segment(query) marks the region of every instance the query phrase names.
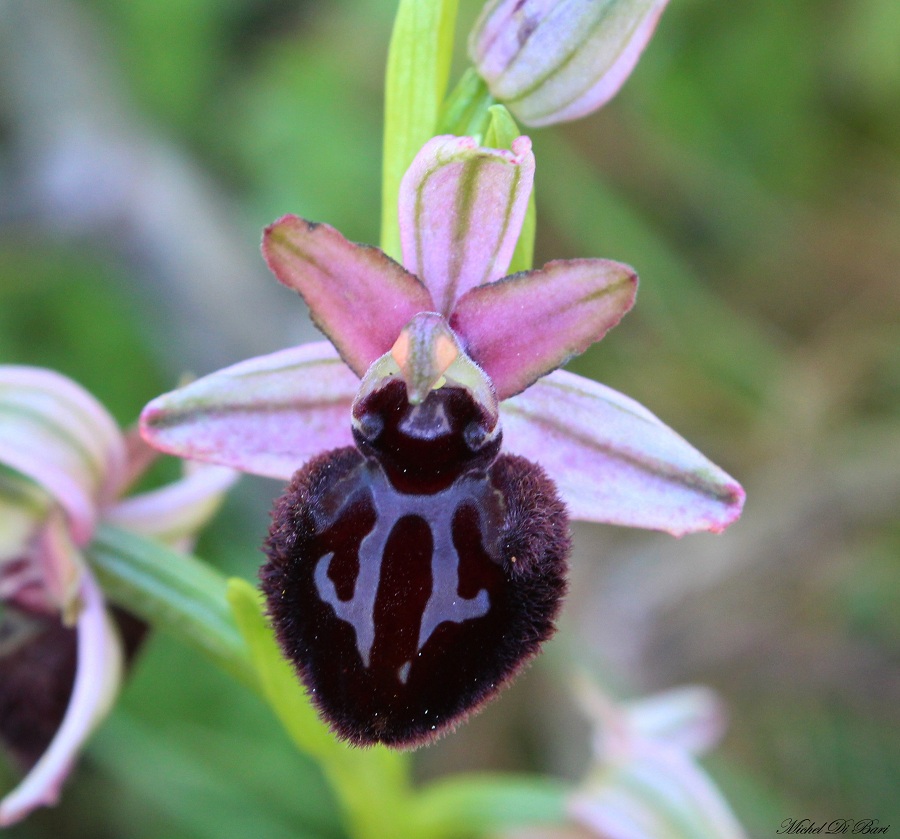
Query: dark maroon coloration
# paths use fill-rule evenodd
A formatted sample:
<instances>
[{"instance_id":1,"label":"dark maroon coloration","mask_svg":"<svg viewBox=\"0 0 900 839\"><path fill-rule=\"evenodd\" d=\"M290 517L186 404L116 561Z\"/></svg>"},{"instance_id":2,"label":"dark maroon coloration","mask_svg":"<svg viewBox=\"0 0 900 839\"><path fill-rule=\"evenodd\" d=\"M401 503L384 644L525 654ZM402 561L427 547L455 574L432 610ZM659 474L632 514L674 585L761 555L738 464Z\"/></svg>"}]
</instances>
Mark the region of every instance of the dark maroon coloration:
<instances>
[{"instance_id":1,"label":"dark maroon coloration","mask_svg":"<svg viewBox=\"0 0 900 839\"><path fill-rule=\"evenodd\" d=\"M276 503L261 580L278 638L322 713L338 735L361 746L380 742L399 747L417 746L451 729L507 682L554 631L554 619L565 588L566 557L570 546L566 513L552 483L538 466L513 456L496 457L496 439L486 444L469 426L482 420L466 391L448 387L431 393L417 416L443 432L407 441L402 429L411 410L392 382L363 402L365 411L381 412L362 428L377 432L359 442L362 452L350 447L323 454L296 473L285 495ZM392 478L399 468L399 488ZM464 440L480 443L474 450Z\"/></svg>"},{"instance_id":2,"label":"dark maroon coloration","mask_svg":"<svg viewBox=\"0 0 900 839\"><path fill-rule=\"evenodd\" d=\"M494 424L463 388L446 387L432 393L419 407L409 406L404 381L395 378L354 406L354 415L363 430L353 430L357 445L364 454L378 459L394 486L407 493L432 493L448 487L463 472L478 468L487 468L498 454L501 442L500 435L488 440Z\"/></svg>"},{"instance_id":3,"label":"dark maroon coloration","mask_svg":"<svg viewBox=\"0 0 900 839\"><path fill-rule=\"evenodd\" d=\"M61 723L67 709L75 677L77 658L77 630L63 625L58 616L32 612L7 604L0 619L0 744L23 772L30 770L49 746ZM146 622L116 607L109 607L122 639L126 663L130 664L142 645L148 629Z\"/></svg>"},{"instance_id":4,"label":"dark maroon coloration","mask_svg":"<svg viewBox=\"0 0 900 839\"><path fill-rule=\"evenodd\" d=\"M22 770L27 771L36 763L51 741L65 713L75 676L77 636L75 630L63 626L56 616L31 613L7 605L4 619L0 624L0 741Z\"/></svg>"}]
</instances>

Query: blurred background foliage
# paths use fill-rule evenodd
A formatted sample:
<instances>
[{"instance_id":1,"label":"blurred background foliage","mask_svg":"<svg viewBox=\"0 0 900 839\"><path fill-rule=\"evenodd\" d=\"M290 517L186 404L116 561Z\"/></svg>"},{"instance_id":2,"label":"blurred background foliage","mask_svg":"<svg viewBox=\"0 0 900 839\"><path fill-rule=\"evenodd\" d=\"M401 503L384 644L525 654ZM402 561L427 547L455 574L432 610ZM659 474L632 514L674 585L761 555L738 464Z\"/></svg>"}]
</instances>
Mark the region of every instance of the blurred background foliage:
<instances>
[{"instance_id":1,"label":"blurred background foliage","mask_svg":"<svg viewBox=\"0 0 900 839\"><path fill-rule=\"evenodd\" d=\"M876 818L900 828L900 569L900 340L900 5L894 0L673 0L637 71L614 102L589 120L533 133L537 157L538 259L602 255L633 263L642 277L638 306L620 327L571 366L639 399L745 484L749 498L744 518L723 536L670 537L598 527L579 527L571 592L560 634L529 673L478 718L416 758L420 777L473 768L523 768L577 778L587 761L586 729L567 689L574 666L584 667L624 698L694 680L715 686L732 710L728 738L708 764L753 838L771 835L784 818ZM372 0L0 0L0 361L53 367L79 380L130 425L145 402L188 372L198 373L314 337L302 304L269 277L256 250L261 226L288 211L333 224L357 241L377 242L382 78L394 3ZM315 767L295 753L265 707L174 640L158 634L147 642L116 712L97 734L61 805L9 831L10 837L116 837L340 837L331 797ZM229 572L253 578L275 483L245 479L197 550ZM464 68L464 36L481 3L462 0L458 74Z\"/></svg>"}]
</instances>

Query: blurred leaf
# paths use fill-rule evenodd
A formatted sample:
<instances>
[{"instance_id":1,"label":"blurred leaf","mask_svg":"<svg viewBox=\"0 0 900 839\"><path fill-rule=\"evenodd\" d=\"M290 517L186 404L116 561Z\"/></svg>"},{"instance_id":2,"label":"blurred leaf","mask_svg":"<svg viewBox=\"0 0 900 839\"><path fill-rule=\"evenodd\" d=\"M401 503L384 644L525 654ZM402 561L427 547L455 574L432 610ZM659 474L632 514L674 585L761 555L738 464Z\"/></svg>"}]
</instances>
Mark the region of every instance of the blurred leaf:
<instances>
[{"instance_id":1,"label":"blurred leaf","mask_svg":"<svg viewBox=\"0 0 900 839\"><path fill-rule=\"evenodd\" d=\"M223 766L212 762L211 756L197 753L178 729L171 731L148 728L119 712L106 725L91 748L91 755L116 781L153 804L156 812L150 825L142 825L141 836L151 836L170 820L181 838L186 831L199 839L244 839L249 836L260 836L266 839L314 839L324 834L299 824L283 811L272 807L265 797L248 792L247 783L224 783ZM244 765L244 774L248 773L250 766Z\"/></svg>"},{"instance_id":2,"label":"blurred leaf","mask_svg":"<svg viewBox=\"0 0 900 839\"><path fill-rule=\"evenodd\" d=\"M587 256L598 254L633 265L641 279L636 311L666 338L669 352L684 356L703 369L716 381L734 389L758 406L767 401L771 371L780 364L779 348L748 319L742 317L714 293L704 288L686 265L648 223L617 194L587 162L571 149L540 143L537 154L543 179L541 196L556 227L571 238Z\"/></svg>"},{"instance_id":3,"label":"blurred leaf","mask_svg":"<svg viewBox=\"0 0 900 839\"><path fill-rule=\"evenodd\" d=\"M566 787L560 782L533 776L478 774L470 773L435 782L423 789L414 801L413 818L419 832L413 835L433 837L437 839L461 839L516 827L546 824L559 824L565 822L565 807Z\"/></svg>"}]
</instances>

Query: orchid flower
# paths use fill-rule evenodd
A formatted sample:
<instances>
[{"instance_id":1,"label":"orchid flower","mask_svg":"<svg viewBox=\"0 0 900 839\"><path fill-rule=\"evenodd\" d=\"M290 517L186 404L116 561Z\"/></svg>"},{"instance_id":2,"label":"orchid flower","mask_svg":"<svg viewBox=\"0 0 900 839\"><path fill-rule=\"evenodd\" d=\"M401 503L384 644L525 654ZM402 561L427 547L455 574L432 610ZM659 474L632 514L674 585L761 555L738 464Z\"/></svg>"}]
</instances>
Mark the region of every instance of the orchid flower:
<instances>
[{"instance_id":1,"label":"orchid flower","mask_svg":"<svg viewBox=\"0 0 900 839\"><path fill-rule=\"evenodd\" d=\"M615 95L631 73L654 31L668 0L490 0L486 5L470 36L469 54L493 96L506 105L522 123L535 127L580 118L601 107Z\"/></svg>"},{"instance_id":2,"label":"orchid flower","mask_svg":"<svg viewBox=\"0 0 900 839\"><path fill-rule=\"evenodd\" d=\"M515 828L497 835L495 839L746 839L746 835L721 793L695 759L718 743L725 729L725 714L716 693L702 686L685 686L627 703L616 702L585 676L576 680L578 699L593 728L593 759L587 775L566 798L565 823Z\"/></svg>"},{"instance_id":3,"label":"orchid flower","mask_svg":"<svg viewBox=\"0 0 900 839\"><path fill-rule=\"evenodd\" d=\"M427 142L401 181L399 209L403 267L376 248L353 244L332 227L286 216L266 229L262 252L276 277L306 300L314 321L329 339L239 363L151 401L142 415L142 432L150 444L170 452L292 482L275 507L261 578L278 639L323 716L339 736L358 744L419 745L453 728L512 678L550 635L565 583L569 517L683 533L723 529L740 515L744 494L739 485L641 406L604 386L556 369L609 331L633 304L637 277L629 266L603 259L556 260L539 269L506 276L531 192L535 165L529 138L519 137L508 150L482 148L470 137L440 136Z\"/></svg>"},{"instance_id":4,"label":"orchid flower","mask_svg":"<svg viewBox=\"0 0 900 839\"><path fill-rule=\"evenodd\" d=\"M184 480L125 499L120 496L155 455L138 437L126 440L107 411L88 393L66 377L47 370L20 366L0 366L0 741L27 773L19 785L0 800L0 827L19 821L35 808L54 804L86 738L108 711L117 693L123 666L122 644L98 584L81 555L101 521L182 545L207 520L236 473L219 467L194 468Z\"/></svg>"},{"instance_id":5,"label":"orchid flower","mask_svg":"<svg viewBox=\"0 0 900 839\"><path fill-rule=\"evenodd\" d=\"M615 703L590 682L582 680L580 690L582 703L595 725L594 767L582 787L570 797L568 809L571 820L586 829L586 836L608 839L746 839L745 833L717 788L694 758L716 745L724 730L724 715L719 698L709 689L697 686L678 688L627 704Z\"/></svg>"}]
</instances>

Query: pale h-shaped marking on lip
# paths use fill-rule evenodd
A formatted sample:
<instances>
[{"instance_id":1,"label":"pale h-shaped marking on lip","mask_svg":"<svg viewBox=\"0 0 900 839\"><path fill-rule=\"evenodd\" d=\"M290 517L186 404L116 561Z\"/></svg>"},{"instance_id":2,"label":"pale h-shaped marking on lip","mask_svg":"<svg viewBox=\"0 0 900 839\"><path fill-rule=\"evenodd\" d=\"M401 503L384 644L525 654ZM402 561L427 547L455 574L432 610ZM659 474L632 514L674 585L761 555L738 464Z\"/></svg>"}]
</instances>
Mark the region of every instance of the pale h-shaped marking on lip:
<instances>
[{"instance_id":1,"label":"pale h-shaped marking on lip","mask_svg":"<svg viewBox=\"0 0 900 839\"><path fill-rule=\"evenodd\" d=\"M486 615L491 607L488 591L481 588L472 599L459 596L459 556L452 539L452 521L457 510L467 501L474 502L479 515L480 532L484 535L487 529L487 512L482 502L494 492L486 475L466 475L446 489L431 495L416 495L397 492L378 465L370 462L365 465L371 480L369 490L376 514L375 526L362 540L359 547L359 569L352 598L341 600L328 573L333 551L320 557L315 567L314 578L319 597L333 608L337 617L351 625L355 632L357 648L364 666L368 669L375 638L374 612L386 544L396 524L406 516L419 516L428 526L432 536L432 589L421 618L417 649L421 650L434 630L445 621L460 623ZM330 520L320 523L326 526L335 522L356 494L350 493L343 496ZM489 554L497 553L490 545L484 545Z\"/></svg>"}]
</instances>

